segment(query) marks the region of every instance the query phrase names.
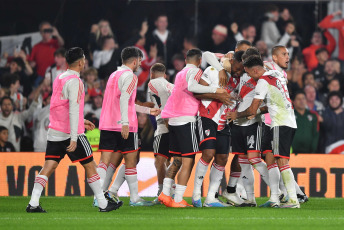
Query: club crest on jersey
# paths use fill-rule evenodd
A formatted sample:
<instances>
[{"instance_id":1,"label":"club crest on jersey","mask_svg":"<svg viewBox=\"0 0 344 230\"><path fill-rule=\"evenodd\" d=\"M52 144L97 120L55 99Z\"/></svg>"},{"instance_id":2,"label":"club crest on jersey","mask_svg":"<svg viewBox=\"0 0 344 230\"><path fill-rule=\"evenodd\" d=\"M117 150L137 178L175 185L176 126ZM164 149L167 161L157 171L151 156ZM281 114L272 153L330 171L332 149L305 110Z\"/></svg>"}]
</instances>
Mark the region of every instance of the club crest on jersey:
<instances>
[{"instance_id":1,"label":"club crest on jersey","mask_svg":"<svg viewBox=\"0 0 344 230\"><path fill-rule=\"evenodd\" d=\"M314 118L310 115L307 116L309 121L312 121L313 119Z\"/></svg>"},{"instance_id":2,"label":"club crest on jersey","mask_svg":"<svg viewBox=\"0 0 344 230\"><path fill-rule=\"evenodd\" d=\"M206 137L207 136L211 135L210 134L210 130L209 129L205 130Z\"/></svg>"},{"instance_id":3,"label":"club crest on jersey","mask_svg":"<svg viewBox=\"0 0 344 230\"><path fill-rule=\"evenodd\" d=\"M254 142L255 144L254 136L252 135L249 137L247 137L247 145L250 147L248 148L253 148Z\"/></svg>"}]
</instances>

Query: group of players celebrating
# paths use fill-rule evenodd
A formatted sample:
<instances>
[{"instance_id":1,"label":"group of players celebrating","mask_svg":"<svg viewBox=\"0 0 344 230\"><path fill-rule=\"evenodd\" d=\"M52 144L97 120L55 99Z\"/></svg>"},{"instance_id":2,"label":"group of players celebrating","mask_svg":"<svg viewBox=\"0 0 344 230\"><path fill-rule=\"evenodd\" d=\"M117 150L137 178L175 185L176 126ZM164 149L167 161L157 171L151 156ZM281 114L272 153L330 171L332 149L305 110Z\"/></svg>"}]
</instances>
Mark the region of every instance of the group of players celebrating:
<instances>
[{"instance_id":1,"label":"group of players celebrating","mask_svg":"<svg viewBox=\"0 0 344 230\"><path fill-rule=\"evenodd\" d=\"M235 50L223 55L206 52L202 53L199 49L190 49L186 55L186 65L176 76L174 85L166 80L166 67L158 62L151 67L151 79L148 85L150 98L155 107L136 101L137 77L134 73L140 65L144 54L136 47L127 47L121 52L122 66L109 76L105 92L99 126L101 131L99 147L101 158L97 167L93 159L91 148L84 134L85 129L90 130L95 127L91 122L83 119L84 89L80 77L80 71L84 68L85 58L82 48L71 48L65 55L70 69L57 77L53 85L53 93L51 101L47 148L44 167L36 177L30 201L26 209L27 212L47 212L39 205L39 199L49 177L57 167L61 159L67 154L73 162L80 162L85 168L88 182L94 193L94 206L99 207L99 211L106 212L118 209L123 203L117 195L120 186L127 180L130 192L130 206L149 206L161 203L168 207L178 208L193 207L256 207L253 168L257 170L270 189L271 193L269 200L259 207L301 208L299 204L308 200L295 181L289 165L290 148L296 128L294 112L287 87L287 76L284 70L289 66L289 51L283 46L275 46L272 50L272 61L263 63L257 48L252 47L250 42L243 40L237 43ZM136 165L139 161L139 150L138 125L136 111L156 116L157 124L153 146L159 187L158 196L154 201L147 201L139 197ZM198 152L202 155L196 166L192 204L188 204L183 198L195 161L195 156ZM218 192L228 158L230 149L234 156L231 163L231 171L227 187L221 196L226 199L226 203L218 198ZM202 205L201 197L203 180L211 162L210 179L207 197ZM236 191L237 182L242 183L246 193L246 200L242 199ZM210 65L204 72L199 68L203 59ZM114 183L110 184L117 168L119 168Z\"/></svg>"}]
</instances>

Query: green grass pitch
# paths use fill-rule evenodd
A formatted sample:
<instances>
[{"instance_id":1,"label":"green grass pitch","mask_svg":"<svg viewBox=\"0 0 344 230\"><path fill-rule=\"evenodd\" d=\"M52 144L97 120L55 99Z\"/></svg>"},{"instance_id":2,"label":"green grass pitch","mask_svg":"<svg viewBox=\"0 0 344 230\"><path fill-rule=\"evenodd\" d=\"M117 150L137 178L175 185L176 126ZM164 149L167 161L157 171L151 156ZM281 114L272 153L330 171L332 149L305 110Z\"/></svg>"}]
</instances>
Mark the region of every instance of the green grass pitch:
<instances>
[{"instance_id":1,"label":"green grass pitch","mask_svg":"<svg viewBox=\"0 0 344 230\"><path fill-rule=\"evenodd\" d=\"M44 229L48 230L53 229L80 229L84 230L91 229L136 229L140 230L147 229L173 229L177 230L182 229L233 229L237 230L248 229L277 229L281 230L288 229L296 230L315 229L344 229L344 199L311 198L308 203L301 205L301 209L277 209L255 208L191 208L177 209L167 208L162 205L150 207L129 207L129 198L123 198L124 204L120 209L109 213L99 213L97 208L92 207L92 197L42 197L41 200L42 207L49 213L26 213L25 208L29 201L29 197L0 197L0 229ZM257 198L258 205L266 201L268 198ZM148 201L154 198L147 198ZM191 202L190 198L186 201Z\"/></svg>"}]
</instances>

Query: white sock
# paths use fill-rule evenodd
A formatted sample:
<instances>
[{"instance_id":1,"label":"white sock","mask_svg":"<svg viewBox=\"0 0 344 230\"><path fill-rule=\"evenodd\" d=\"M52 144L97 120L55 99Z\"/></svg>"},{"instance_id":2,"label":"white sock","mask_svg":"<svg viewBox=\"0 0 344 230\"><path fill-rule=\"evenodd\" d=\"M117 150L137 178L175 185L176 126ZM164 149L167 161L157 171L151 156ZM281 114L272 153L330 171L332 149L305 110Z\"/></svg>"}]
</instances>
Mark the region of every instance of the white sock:
<instances>
[{"instance_id":1,"label":"white sock","mask_svg":"<svg viewBox=\"0 0 344 230\"><path fill-rule=\"evenodd\" d=\"M170 178L164 178L163 184L163 188L162 191L165 195L170 196L171 196L171 188L174 182L174 180Z\"/></svg>"},{"instance_id":2,"label":"white sock","mask_svg":"<svg viewBox=\"0 0 344 230\"><path fill-rule=\"evenodd\" d=\"M159 196L162 191L163 187L163 184L158 184L158 191L157 196Z\"/></svg>"},{"instance_id":3,"label":"white sock","mask_svg":"<svg viewBox=\"0 0 344 230\"><path fill-rule=\"evenodd\" d=\"M105 163L101 162L98 165L97 170L98 176L99 174L101 186L103 186L104 181L106 177L107 165Z\"/></svg>"},{"instance_id":4,"label":"white sock","mask_svg":"<svg viewBox=\"0 0 344 230\"><path fill-rule=\"evenodd\" d=\"M116 170L116 166L111 163L110 162L108 169L107 167L106 176L104 180L102 188L104 192L105 191L108 190L110 184L112 180L114 174Z\"/></svg>"},{"instance_id":5,"label":"white sock","mask_svg":"<svg viewBox=\"0 0 344 230\"><path fill-rule=\"evenodd\" d=\"M240 158L239 156L239 163L241 167L242 171L241 172L241 179L242 177L244 187L246 191L247 196L247 200L252 202L255 201L254 188L254 176L252 167L247 158Z\"/></svg>"},{"instance_id":6,"label":"white sock","mask_svg":"<svg viewBox=\"0 0 344 230\"><path fill-rule=\"evenodd\" d=\"M129 187L130 193L130 201L133 202L137 202L140 197L139 198L138 191L138 185L137 172L136 167L134 168L126 168L125 171L125 179L127 182Z\"/></svg>"},{"instance_id":7,"label":"white sock","mask_svg":"<svg viewBox=\"0 0 344 230\"><path fill-rule=\"evenodd\" d=\"M118 171L115 179L109 190L109 192L113 195L117 194L119 189L124 182L125 180L125 164L122 164L119 169Z\"/></svg>"},{"instance_id":8,"label":"white sock","mask_svg":"<svg viewBox=\"0 0 344 230\"><path fill-rule=\"evenodd\" d=\"M32 192L31 198L29 204L34 207L40 206L39 205L39 200L43 190L45 187L47 183L48 179L48 177L44 175L37 175L34 182L34 186Z\"/></svg>"},{"instance_id":9,"label":"white sock","mask_svg":"<svg viewBox=\"0 0 344 230\"><path fill-rule=\"evenodd\" d=\"M262 161L260 157L253 157L255 158L250 158L249 161L254 168L260 173L261 177L268 186L269 186L269 175L266 163Z\"/></svg>"},{"instance_id":10,"label":"white sock","mask_svg":"<svg viewBox=\"0 0 344 230\"><path fill-rule=\"evenodd\" d=\"M280 172L276 163L272 164L273 165L268 166L269 179L271 194L270 200L274 202L278 202L279 204L279 192L280 176Z\"/></svg>"},{"instance_id":11,"label":"white sock","mask_svg":"<svg viewBox=\"0 0 344 230\"><path fill-rule=\"evenodd\" d=\"M98 174L95 174L89 178L87 178L87 181L93 192L98 202L98 206L103 209L106 208L106 207L108 203L105 197L102 188L101 190L100 177Z\"/></svg>"},{"instance_id":12,"label":"white sock","mask_svg":"<svg viewBox=\"0 0 344 230\"><path fill-rule=\"evenodd\" d=\"M294 178L295 183L295 187L297 195L298 194L305 195L304 193L299 186L295 180Z\"/></svg>"},{"instance_id":13,"label":"white sock","mask_svg":"<svg viewBox=\"0 0 344 230\"><path fill-rule=\"evenodd\" d=\"M290 202L294 203L298 203L298 201L295 188L295 182L294 177L289 165L288 164L283 166L280 169L281 175L283 179L283 181L288 193Z\"/></svg>"},{"instance_id":14,"label":"white sock","mask_svg":"<svg viewBox=\"0 0 344 230\"><path fill-rule=\"evenodd\" d=\"M286 188L284 184L282 176L280 176L279 187L280 191L284 194L285 198L288 194Z\"/></svg>"},{"instance_id":15,"label":"white sock","mask_svg":"<svg viewBox=\"0 0 344 230\"><path fill-rule=\"evenodd\" d=\"M236 191L236 186L240 177L241 173L242 172L232 172L231 171L230 176L227 187L227 192L230 193L235 193Z\"/></svg>"},{"instance_id":16,"label":"white sock","mask_svg":"<svg viewBox=\"0 0 344 230\"><path fill-rule=\"evenodd\" d=\"M182 185L176 184L175 194L174 201L177 202L177 203L182 201L183 199L184 194L187 187L188 186L184 186Z\"/></svg>"},{"instance_id":17,"label":"white sock","mask_svg":"<svg viewBox=\"0 0 344 230\"><path fill-rule=\"evenodd\" d=\"M207 173L209 163L206 163L201 157L196 167L194 184L193 197L196 201L197 200L201 198L201 189L205 174Z\"/></svg>"},{"instance_id":18,"label":"white sock","mask_svg":"<svg viewBox=\"0 0 344 230\"><path fill-rule=\"evenodd\" d=\"M215 197L216 192L218 192L219 187L221 183L222 177L223 179L223 174L225 170L225 167L219 165L214 162L212 165L210 173L210 179L208 191L207 198L209 197L210 199Z\"/></svg>"}]
</instances>

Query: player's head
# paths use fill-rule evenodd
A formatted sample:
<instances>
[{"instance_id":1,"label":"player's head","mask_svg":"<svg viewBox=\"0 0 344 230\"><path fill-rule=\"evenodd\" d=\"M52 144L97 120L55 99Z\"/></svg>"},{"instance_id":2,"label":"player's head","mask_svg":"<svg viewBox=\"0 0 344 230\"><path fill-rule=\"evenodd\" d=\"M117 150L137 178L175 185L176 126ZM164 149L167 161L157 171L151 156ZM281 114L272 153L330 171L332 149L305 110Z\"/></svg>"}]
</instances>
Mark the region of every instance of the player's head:
<instances>
[{"instance_id":1,"label":"player's head","mask_svg":"<svg viewBox=\"0 0 344 230\"><path fill-rule=\"evenodd\" d=\"M244 67L242 61L242 56L244 52L245 51L238 51L236 52L235 52L233 57L230 61L231 65L231 76L234 78L238 78L242 76L244 72Z\"/></svg>"},{"instance_id":2,"label":"player's head","mask_svg":"<svg viewBox=\"0 0 344 230\"><path fill-rule=\"evenodd\" d=\"M255 47L251 47L247 49L242 56L242 61L246 61L244 60L246 59L250 56L254 55L261 56L259 50Z\"/></svg>"},{"instance_id":3,"label":"player's head","mask_svg":"<svg viewBox=\"0 0 344 230\"><path fill-rule=\"evenodd\" d=\"M236 43L235 52L240 51L245 51L249 48L252 47L252 43L246 40L241 40Z\"/></svg>"},{"instance_id":4,"label":"player's head","mask_svg":"<svg viewBox=\"0 0 344 230\"><path fill-rule=\"evenodd\" d=\"M85 57L84 52L81 48L77 47L74 47L70 49L65 53L65 57L69 67L69 69L72 69L78 72L82 71L84 69L85 63Z\"/></svg>"},{"instance_id":5,"label":"player's head","mask_svg":"<svg viewBox=\"0 0 344 230\"><path fill-rule=\"evenodd\" d=\"M188 50L186 54L186 63L189 64L193 64L197 66L198 67L199 67L202 61L202 54L201 50L197 48L193 48L193 49Z\"/></svg>"},{"instance_id":6,"label":"player's head","mask_svg":"<svg viewBox=\"0 0 344 230\"><path fill-rule=\"evenodd\" d=\"M305 110L307 105L306 96L305 92L301 90L297 92L296 92L294 96L293 104L296 110Z\"/></svg>"},{"instance_id":7,"label":"player's head","mask_svg":"<svg viewBox=\"0 0 344 230\"><path fill-rule=\"evenodd\" d=\"M141 61L143 57L143 54L141 50L135 47L127 47L122 50L121 55L122 63L130 68L135 72L137 71L141 64Z\"/></svg>"},{"instance_id":8,"label":"player's head","mask_svg":"<svg viewBox=\"0 0 344 230\"><path fill-rule=\"evenodd\" d=\"M280 67L283 69L287 69L289 64L290 59L289 58L289 52L287 48L285 46L277 45L272 48L272 58L275 63Z\"/></svg>"},{"instance_id":9,"label":"player's head","mask_svg":"<svg viewBox=\"0 0 344 230\"><path fill-rule=\"evenodd\" d=\"M166 69L165 65L164 65L160 63L157 63L153 65L150 70L150 78L153 79L157 78L158 77L166 77Z\"/></svg>"},{"instance_id":10,"label":"player's head","mask_svg":"<svg viewBox=\"0 0 344 230\"><path fill-rule=\"evenodd\" d=\"M4 96L1 100L0 102L2 115L5 117L8 117L11 113L13 110L14 103L13 102L12 98L8 96Z\"/></svg>"},{"instance_id":11,"label":"player's head","mask_svg":"<svg viewBox=\"0 0 344 230\"><path fill-rule=\"evenodd\" d=\"M2 126L0 126L0 141L3 142L7 142L8 140L8 129L6 127Z\"/></svg>"},{"instance_id":12,"label":"player's head","mask_svg":"<svg viewBox=\"0 0 344 230\"><path fill-rule=\"evenodd\" d=\"M254 55L253 56L249 56L243 63L245 70L250 77L257 81L262 75L265 71L264 68L264 64L260 56Z\"/></svg>"}]
</instances>

